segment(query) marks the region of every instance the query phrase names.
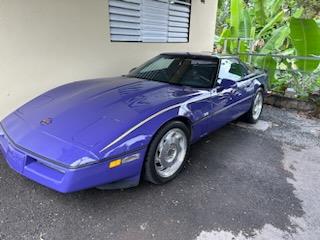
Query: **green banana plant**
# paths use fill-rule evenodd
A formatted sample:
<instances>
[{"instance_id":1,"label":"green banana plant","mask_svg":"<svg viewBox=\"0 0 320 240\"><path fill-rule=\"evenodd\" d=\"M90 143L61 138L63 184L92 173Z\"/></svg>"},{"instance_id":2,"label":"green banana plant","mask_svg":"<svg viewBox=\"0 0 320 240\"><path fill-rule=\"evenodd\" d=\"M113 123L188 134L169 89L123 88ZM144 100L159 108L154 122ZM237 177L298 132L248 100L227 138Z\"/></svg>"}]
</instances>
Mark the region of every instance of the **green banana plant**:
<instances>
[{"instance_id":1,"label":"green banana plant","mask_svg":"<svg viewBox=\"0 0 320 240\"><path fill-rule=\"evenodd\" d=\"M281 9L283 4L284 0L269 0L271 1L267 1L268 5L267 7L267 11L269 14L268 16L269 18L276 15Z\"/></svg>"},{"instance_id":2,"label":"green banana plant","mask_svg":"<svg viewBox=\"0 0 320 240\"><path fill-rule=\"evenodd\" d=\"M264 26L266 22L267 18L265 12L266 1L262 0L253 0L254 5L254 9L256 21L260 26Z\"/></svg>"},{"instance_id":3,"label":"green banana plant","mask_svg":"<svg viewBox=\"0 0 320 240\"><path fill-rule=\"evenodd\" d=\"M243 37L244 38L249 38L251 37L252 25L252 19L251 19L249 11L247 9L243 9L242 12L240 20L241 20L239 26L239 36Z\"/></svg>"},{"instance_id":4,"label":"green banana plant","mask_svg":"<svg viewBox=\"0 0 320 240\"><path fill-rule=\"evenodd\" d=\"M268 22L257 35L257 39L259 39L266 33L270 30L273 29L274 25L279 22L282 22L284 19L285 15L284 11L281 10L281 11L269 20Z\"/></svg>"},{"instance_id":5,"label":"green banana plant","mask_svg":"<svg viewBox=\"0 0 320 240\"><path fill-rule=\"evenodd\" d=\"M240 0L231 0L231 4L230 8L231 12L230 17L230 21L231 33L232 37L237 37L239 36L240 18L241 13L240 8L241 10L241 5L242 1Z\"/></svg>"},{"instance_id":6,"label":"green banana plant","mask_svg":"<svg viewBox=\"0 0 320 240\"><path fill-rule=\"evenodd\" d=\"M286 39L289 35L290 34L290 30L288 26L283 26L274 31L271 37L260 51L260 53L267 54L277 53L280 49ZM268 70L269 76L272 82L275 80L275 76L274 76L277 64L276 60L275 60L270 56L259 56L254 59L254 65L262 68Z\"/></svg>"},{"instance_id":7,"label":"green banana plant","mask_svg":"<svg viewBox=\"0 0 320 240\"><path fill-rule=\"evenodd\" d=\"M274 53L274 54L278 53L285 40L286 40L290 33L290 28L286 25L275 30L272 35L270 39L266 42L264 46L260 51L260 53L268 54L269 53Z\"/></svg>"},{"instance_id":8,"label":"green banana plant","mask_svg":"<svg viewBox=\"0 0 320 240\"><path fill-rule=\"evenodd\" d=\"M320 56L320 28L317 24L313 19L302 19L292 18L290 21L290 37L293 45L295 49L297 55L302 56L310 57L311 56ZM318 68L320 62L316 60L296 60L296 64L299 69L306 72L311 72Z\"/></svg>"},{"instance_id":9,"label":"green banana plant","mask_svg":"<svg viewBox=\"0 0 320 240\"><path fill-rule=\"evenodd\" d=\"M296 54L304 56L320 55L320 44L318 44L320 39L319 26L314 20L310 20L300 19L303 13L303 8L299 8L290 16L282 7L285 0L251 0L255 4L250 9L243 0L231 0L230 9L230 26L224 29L220 37L219 45L224 45L223 38L243 38L259 40L264 39L264 46L256 48L257 52L266 54L273 53L282 53L287 49L294 49ZM254 65L270 70L271 79L275 77L271 68L275 69L279 61L275 61L271 56L259 56L254 59ZM228 41L226 51L235 55L240 49L240 52L249 52L249 42L241 41L238 47L239 41L235 40ZM319 61L296 60L296 66L303 71L312 71L317 68ZM243 60L247 60L247 57L242 56Z\"/></svg>"}]
</instances>

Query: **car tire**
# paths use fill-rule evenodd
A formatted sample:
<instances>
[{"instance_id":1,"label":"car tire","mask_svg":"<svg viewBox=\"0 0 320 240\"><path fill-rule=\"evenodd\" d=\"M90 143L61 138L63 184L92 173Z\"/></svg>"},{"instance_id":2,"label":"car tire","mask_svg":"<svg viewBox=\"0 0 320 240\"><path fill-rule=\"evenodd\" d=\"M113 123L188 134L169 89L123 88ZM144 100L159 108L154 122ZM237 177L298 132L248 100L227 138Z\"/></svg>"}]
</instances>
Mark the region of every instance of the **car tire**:
<instances>
[{"instance_id":1,"label":"car tire","mask_svg":"<svg viewBox=\"0 0 320 240\"><path fill-rule=\"evenodd\" d=\"M251 106L248 112L244 114L243 119L245 121L252 124L256 123L259 119L261 115L263 108L263 100L264 102L263 89L261 88L259 88L253 98Z\"/></svg>"},{"instance_id":2,"label":"car tire","mask_svg":"<svg viewBox=\"0 0 320 240\"><path fill-rule=\"evenodd\" d=\"M188 156L190 145L190 131L188 127L183 123L179 121L171 121L163 126L155 135L150 144L147 152L144 164L143 174L146 181L156 184L163 184L175 178L181 170L185 163Z\"/></svg>"}]
</instances>

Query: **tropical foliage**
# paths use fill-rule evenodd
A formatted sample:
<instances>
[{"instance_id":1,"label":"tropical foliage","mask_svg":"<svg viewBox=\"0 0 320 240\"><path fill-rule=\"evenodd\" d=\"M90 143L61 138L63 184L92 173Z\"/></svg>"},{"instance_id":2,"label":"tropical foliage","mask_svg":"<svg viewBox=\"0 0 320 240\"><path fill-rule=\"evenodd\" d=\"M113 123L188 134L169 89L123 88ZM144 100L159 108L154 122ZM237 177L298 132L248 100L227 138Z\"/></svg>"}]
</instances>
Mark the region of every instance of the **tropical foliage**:
<instances>
[{"instance_id":1,"label":"tropical foliage","mask_svg":"<svg viewBox=\"0 0 320 240\"><path fill-rule=\"evenodd\" d=\"M258 56L251 59L246 55L240 54L241 58L246 61L251 60L251 64L268 70L271 81L271 86L273 90L283 92L287 87L291 87L295 89L300 97L306 97L311 93L320 89L320 73L319 60L306 59L302 58L285 58L273 57L274 54L281 55L309 57L316 56L320 57L320 29L318 12L314 13L314 9L319 9L317 1L306 1L315 5L313 9L309 9L310 5L303 5L304 1L280 0L232 0L228 1L219 1L218 25L222 24L217 28L220 32L220 36L216 42L216 51L226 51L232 54L247 53L251 51L265 55L266 56ZM307 15L313 14L306 20ZM225 43L225 39L230 39L226 42ZM240 38L244 40L236 40Z\"/></svg>"}]
</instances>

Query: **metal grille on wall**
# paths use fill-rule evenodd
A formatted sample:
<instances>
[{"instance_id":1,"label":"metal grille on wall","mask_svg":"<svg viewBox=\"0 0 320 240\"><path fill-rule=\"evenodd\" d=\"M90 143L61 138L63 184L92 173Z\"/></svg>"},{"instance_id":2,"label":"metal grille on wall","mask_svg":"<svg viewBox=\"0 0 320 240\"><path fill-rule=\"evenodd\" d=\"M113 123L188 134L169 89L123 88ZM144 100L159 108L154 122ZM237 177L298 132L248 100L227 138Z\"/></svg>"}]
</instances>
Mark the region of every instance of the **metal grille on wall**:
<instances>
[{"instance_id":1,"label":"metal grille on wall","mask_svg":"<svg viewBox=\"0 0 320 240\"><path fill-rule=\"evenodd\" d=\"M128 0L109 0L109 9L110 33L111 41L138 42L188 42L189 33L190 15L191 5L190 0Z\"/></svg>"}]
</instances>

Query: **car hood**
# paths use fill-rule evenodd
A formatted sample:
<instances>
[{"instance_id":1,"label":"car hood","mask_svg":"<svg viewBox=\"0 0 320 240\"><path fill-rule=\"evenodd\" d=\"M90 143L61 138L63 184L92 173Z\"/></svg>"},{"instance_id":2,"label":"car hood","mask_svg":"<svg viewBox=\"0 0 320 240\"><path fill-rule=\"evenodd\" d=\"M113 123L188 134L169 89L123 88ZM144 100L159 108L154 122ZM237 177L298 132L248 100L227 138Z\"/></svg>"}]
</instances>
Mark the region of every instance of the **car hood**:
<instances>
[{"instance_id":1,"label":"car hood","mask_svg":"<svg viewBox=\"0 0 320 240\"><path fill-rule=\"evenodd\" d=\"M131 127L153 114L167 107L181 102L196 94L197 91L189 87L180 86L134 78L120 77L112 78L88 80L76 82L61 86L43 94L21 107L2 121L2 124L12 139L19 145L39 154L62 161L67 164L71 164L79 157L83 156L85 151L91 157L99 159L99 148L111 142ZM63 152L75 147L78 149L76 154L66 158Z\"/></svg>"}]
</instances>

